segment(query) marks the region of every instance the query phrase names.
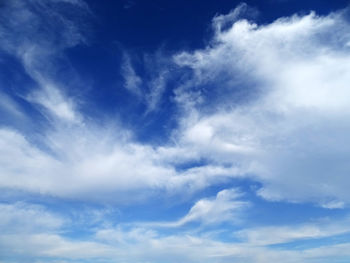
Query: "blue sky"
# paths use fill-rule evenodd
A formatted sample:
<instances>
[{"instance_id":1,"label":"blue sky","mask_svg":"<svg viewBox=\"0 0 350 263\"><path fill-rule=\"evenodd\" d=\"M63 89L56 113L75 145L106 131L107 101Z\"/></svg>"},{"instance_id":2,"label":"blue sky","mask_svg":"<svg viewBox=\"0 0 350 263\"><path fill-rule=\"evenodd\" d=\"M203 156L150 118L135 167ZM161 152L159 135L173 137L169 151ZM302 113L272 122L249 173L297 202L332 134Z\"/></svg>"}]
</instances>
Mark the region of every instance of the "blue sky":
<instances>
[{"instance_id":1,"label":"blue sky","mask_svg":"<svg viewBox=\"0 0 350 263\"><path fill-rule=\"evenodd\" d=\"M348 1L305 0L216 1L66 0L7 0L0 3L0 263L34 262L73 263L162 263L166 262L243 263L283 262L288 263L337 263L350 261L350 215L349 211L350 133L350 14Z\"/></svg>"}]
</instances>

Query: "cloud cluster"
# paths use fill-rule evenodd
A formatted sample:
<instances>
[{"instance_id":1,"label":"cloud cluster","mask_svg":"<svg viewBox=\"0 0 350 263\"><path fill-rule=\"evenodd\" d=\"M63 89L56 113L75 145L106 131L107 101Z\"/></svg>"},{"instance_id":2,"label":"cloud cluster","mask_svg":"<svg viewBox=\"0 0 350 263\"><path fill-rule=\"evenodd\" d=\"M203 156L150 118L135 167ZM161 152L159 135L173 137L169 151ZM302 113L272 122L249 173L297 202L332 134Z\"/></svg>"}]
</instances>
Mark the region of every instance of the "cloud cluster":
<instances>
[{"instance_id":1,"label":"cloud cluster","mask_svg":"<svg viewBox=\"0 0 350 263\"><path fill-rule=\"evenodd\" d=\"M303 225L293 225L247 229L232 233L241 240L223 242L218 240L218 233L203 232L179 231L175 234L165 234L157 230L158 227L153 227L142 225L127 226L122 224L116 225L109 222L102 222L89 231L89 236L82 238L76 236L75 231L86 231L84 224L71 223L74 221L67 214L63 215L47 210L44 206L24 203L0 204L1 210L0 225L2 230L0 237L0 250L4 259L14 257L35 262L47 261L76 262L92 261L97 262L113 262L117 260L125 262L177 262L181 260L185 262L218 262L223 263L238 260L250 263L265 263L274 260L288 262L308 262L312 261L325 262L331 257L335 260L340 260L349 256L349 243L336 242L326 245L296 250L288 247L275 249L268 246L272 244L276 245L306 239L321 240L322 237L336 237L342 234L349 233L348 224L348 219L334 221L314 222ZM220 195L225 195L233 191L229 190L220 193L215 200L221 199Z\"/></svg>"},{"instance_id":2,"label":"cloud cluster","mask_svg":"<svg viewBox=\"0 0 350 263\"><path fill-rule=\"evenodd\" d=\"M184 51L175 56L175 60L178 65L193 72L192 77L177 89L177 102L186 106L187 117L182 120L183 126L180 137L184 145L192 144L192 149L196 149L203 156L209 158L218 163L227 162L235 163L239 166L245 165L250 176L263 183L263 188L258 191L260 195L268 200L311 201L330 208L341 207L350 200L347 189L349 185L348 175L350 168L347 160L350 153L346 146L349 141L349 118L350 110L348 100L350 93L349 84L350 42L349 27L346 10L321 16L311 13L307 15L281 18L267 25L259 25L244 19L237 19L239 8L230 14L214 19L215 37L207 48L189 53Z\"/></svg>"},{"instance_id":3,"label":"cloud cluster","mask_svg":"<svg viewBox=\"0 0 350 263\"><path fill-rule=\"evenodd\" d=\"M205 49L192 52L180 52L174 58L174 63L188 73L173 93L182 113L178 117L179 126L173 133L168 143L158 146L138 142L133 139L133 133L120 124L95 125L79 111L79 100L67 95L67 83L58 77L57 60L66 65L62 51L83 42L84 38L75 23L76 18L69 17L51 7L60 4L67 4L86 13L87 7L79 1L30 2L10 1L2 11L6 17L6 26L1 27L0 41L2 50L18 59L27 75L31 78L37 87L21 95L49 121L50 129L44 130L39 143L20 131L9 128L1 128L1 187L63 197L78 198L92 198L89 193L94 192L95 200L108 198L115 200L130 199L130 194L138 200L160 191L169 192L194 191L235 177L248 177L264 184L257 194L269 200L286 200L296 202L312 201L326 208L343 208L350 200L348 188L349 152L348 147L350 126L349 119L350 109L347 100L349 93L350 34L346 11L341 11L324 16L313 14L281 18L268 25L257 25L240 17L242 10L248 10L244 5L227 15L214 18L212 27L216 30L213 41ZM149 105L147 111L152 110L158 104L164 90L165 80L162 76L170 73L165 68L162 75L152 78L151 89L145 99ZM141 80L132 67L130 59L126 59L123 70L126 79L126 88L141 96ZM3 93L0 97L6 111L23 118L31 119L10 96ZM186 169L179 169L183 164L202 163ZM14 35L10 32L24 27L24 33ZM54 19L58 21L47 24L44 19ZM30 40L28 34L36 37ZM11 160L18 160L17 165Z\"/></svg>"}]
</instances>

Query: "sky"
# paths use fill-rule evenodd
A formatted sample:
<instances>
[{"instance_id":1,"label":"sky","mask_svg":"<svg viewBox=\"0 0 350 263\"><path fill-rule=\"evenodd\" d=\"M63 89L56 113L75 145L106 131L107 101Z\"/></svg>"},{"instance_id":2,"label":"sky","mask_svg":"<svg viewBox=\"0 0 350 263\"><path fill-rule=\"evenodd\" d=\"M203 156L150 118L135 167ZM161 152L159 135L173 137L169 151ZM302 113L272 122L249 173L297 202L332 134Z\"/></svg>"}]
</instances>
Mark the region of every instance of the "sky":
<instances>
[{"instance_id":1,"label":"sky","mask_svg":"<svg viewBox=\"0 0 350 263\"><path fill-rule=\"evenodd\" d=\"M232 0L161 0L0 0L0 263L198 263L341 263L350 262L350 6L350 1L340 0L248 0L244 2Z\"/></svg>"}]
</instances>

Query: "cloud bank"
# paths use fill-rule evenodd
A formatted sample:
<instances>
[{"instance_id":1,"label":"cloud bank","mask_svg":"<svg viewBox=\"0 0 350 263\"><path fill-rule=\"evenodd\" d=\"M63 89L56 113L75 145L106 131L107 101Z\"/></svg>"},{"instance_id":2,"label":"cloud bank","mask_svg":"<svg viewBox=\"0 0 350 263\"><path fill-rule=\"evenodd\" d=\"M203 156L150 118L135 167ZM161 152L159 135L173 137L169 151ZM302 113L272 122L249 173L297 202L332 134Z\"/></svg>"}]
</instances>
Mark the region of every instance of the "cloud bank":
<instances>
[{"instance_id":1,"label":"cloud bank","mask_svg":"<svg viewBox=\"0 0 350 263\"><path fill-rule=\"evenodd\" d=\"M296 15L279 19L268 25L259 25L244 19L235 18L240 9L234 11L234 20L229 28L226 22L232 20L232 14L214 19L214 24L217 30L211 44L205 49L189 53L183 52L174 57L180 67L189 68L193 71L193 77L178 88L178 102L189 106L188 118L183 121L182 139L185 145L191 143L196 148L204 151L204 155L216 162L225 161L241 164L248 163L250 172L264 185L258 192L263 197L270 200L285 200L301 202L318 202L326 207L328 202L348 202L350 197L347 190L349 181L347 177L349 169L347 158L349 152L345 146L349 140L349 105L347 101L350 92L348 83L350 76L348 71L350 58L347 10L329 14L328 16L317 16L314 12L304 16ZM209 90L207 86L215 82L215 87ZM222 31L223 23L227 26Z\"/></svg>"}]
</instances>

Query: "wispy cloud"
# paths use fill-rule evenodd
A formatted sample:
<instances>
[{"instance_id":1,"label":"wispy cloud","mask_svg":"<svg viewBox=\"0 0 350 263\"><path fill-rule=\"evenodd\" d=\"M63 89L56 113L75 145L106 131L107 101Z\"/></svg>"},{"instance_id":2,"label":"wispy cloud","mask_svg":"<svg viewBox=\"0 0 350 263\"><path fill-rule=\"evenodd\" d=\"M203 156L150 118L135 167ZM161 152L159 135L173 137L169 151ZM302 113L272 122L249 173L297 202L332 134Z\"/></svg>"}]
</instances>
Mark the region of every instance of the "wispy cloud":
<instances>
[{"instance_id":1,"label":"wispy cloud","mask_svg":"<svg viewBox=\"0 0 350 263\"><path fill-rule=\"evenodd\" d=\"M136 73L132 57L124 51L123 58L123 62L121 66L121 73L124 79L124 86L131 94L135 95L139 102L143 103L145 106L145 115L158 110L160 105L162 102L163 95L166 90L170 78L175 77L170 75L171 68L175 66L167 54L163 54L163 50L160 49L155 52L144 55L135 62L135 64L141 64L141 68L143 69L143 75L141 80L140 74Z\"/></svg>"},{"instance_id":2,"label":"wispy cloud","mask_svg":"<svg viewBox=\"0 0 350 263\"><path fill-rule=\"evenodd\" d=\"M244 209L248 208L251 204L247 201L241 200L242 194L238 189L226 189L217 193L217 195L213 198L206 198L198 200L191 208L187 214L178 220L173 222L162 222L142 223L142 225L156 227L180 227L190 223L196 223L203 226L213 225L217 225L226 222L233 224L240 222L240 217Z\"/></svg>"},{"instance_id":3,"label":"wispy cloud","mask_svg":"<svg viewBox=\"0 0 350 263\"><path fill-rule=\"evenodd\" d=\"M62 4L67 5L77 11L77 17L85 15L88 10L86 4L80 1L37 1L33 0L25 2L15 0L7 2L1 9L2 19L3 23L0 27L0 48L15 58L17 58L30 78L35 81L37 85L37 89L29 92L27 95L21 95L25 98L40 105L44 106L48 113L50 113L59 118L68 121L77 121L79 117L77 115L73 101L64 95L67 88L62 81L57 79L59 68L59 61L64 59L62 53L65 49L76 45L85 41L83 34L75 23L76 17L71 17L62 12L57 11L56 5Z\"/></svg>"},{"instance_id":4,"label":"wispy cloud","mask_svg":"<svg viewBox=\"0 0 350 263\"><path fill-rule=\"evenodd\" d=\"M231 262L239 259L249 263L258 262L264 263L273 260L281 260L288 255L284 262L309 262L314 259L320 262L327 262L327 256L337 260L345 256L349 256L348 243L337 243L299 250L285 248L275 249L267 245L278 244L303 239L319 239L323 237L333 237L348 232L348 220L316 222L303 225L292 225L281 227L274 226L250 229L244 229L236 233L243 241L222 242L203 233L177 232L179 233L165 235L149 227L142 226L126 227L122 225L117 225L113 227L104 224L98 225L90 230L89 240L73 237L68 237L67 233L78 230L84 230L85 225L76 225L70 217L48 211L45 207L38 205L31 205L24 203L16 203L12 204L1 204L1 230L0 241L2 256L15 255L37 260L94 260L98 262L113 262L118 259L127 262L132 262L144 260L150 260L154 262L162 262L169 259L169 262L176 262L180 260L187 262L210 262L214 260L218 262ZM218 194L225 195L225 191Z\"/></svg>"},{"instance_id":5,"label":"wispy cloud","mask_svg":"<svg viewBox=\"0 0 350 263\"><path fill-rule=\"evenodd\" d=\"M239 237L244 241L252 245L263 246L275 244L280 244L310 239L320 239L326 237L335 236L348 233L350 232L350 229L346 226L348 223L346 219L342 221L332 222L316 222L302 225L284 226L274 226L264 227L249 229L245 229L238 232L235 235Z\"/></svg>"},{"instance_id":6,"label":"wispy cloud","mask_svg":"<svg viewBox=\"0 0 350 263\"><path fill-rule=\"evenodd\" d=\"M121 72L125 81L124 87L132 93L138 97L141 98L143 94L141 84L142 86L142 81L141 79L136 73L131 63L131 61L130 57L126 54L124 54L123 65L122 63Z\"/></svg>"}]
</instances>

